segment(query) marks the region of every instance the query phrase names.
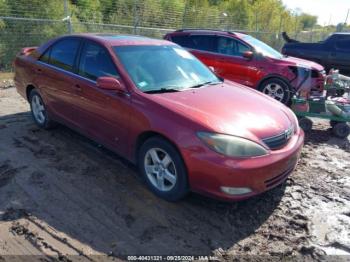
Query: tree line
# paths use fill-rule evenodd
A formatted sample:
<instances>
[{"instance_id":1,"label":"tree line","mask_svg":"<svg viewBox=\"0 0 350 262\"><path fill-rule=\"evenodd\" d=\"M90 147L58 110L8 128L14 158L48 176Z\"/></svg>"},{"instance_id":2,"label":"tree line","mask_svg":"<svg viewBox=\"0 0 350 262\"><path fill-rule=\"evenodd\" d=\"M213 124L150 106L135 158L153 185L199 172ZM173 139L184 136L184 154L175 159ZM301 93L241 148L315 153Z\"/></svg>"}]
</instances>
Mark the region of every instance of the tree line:
<instances>
[{"instance_id":1,"label":"tree line","mask_svg":"<svg viewBox=\"0 0 350 262\"><path fill-rule=\"evenodd\" d=\"M284 31L290 32L291 36L296 36L299 32L307 30L318 30L317 17L287 9L281 0L52 0L48 1L36 0L0 0L0 67L5 67L20 47L36 45L52 37L70 32L84 32L88 31L99 32L137 33L157 37L161 37L165 30L153 30L152 28L174 29L179 28L211 28L260 32L252 34L277 48L276 35Z\"/></svg>"}]
</instances>

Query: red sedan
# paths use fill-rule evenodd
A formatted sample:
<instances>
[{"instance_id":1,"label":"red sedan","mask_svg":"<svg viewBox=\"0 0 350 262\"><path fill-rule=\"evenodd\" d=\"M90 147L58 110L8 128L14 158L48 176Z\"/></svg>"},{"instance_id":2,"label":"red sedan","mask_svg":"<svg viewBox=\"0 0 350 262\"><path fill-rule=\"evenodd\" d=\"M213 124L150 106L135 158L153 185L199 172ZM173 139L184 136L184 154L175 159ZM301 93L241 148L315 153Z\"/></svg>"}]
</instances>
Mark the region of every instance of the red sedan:
<instances>
[{"instance_id":1,"label":"red sedan","mask_svg":"<svg viewBox=\"0 0 350 262\"><path fill-rule=\"evenodd\" d=\"M30 102L33 118L37 125L43 128L50 128L57 122L68 126L104 145L136 164L150 189L158 196L170 201L181 199L191 190L214 197L229 200L240 200L266 191L282 183L296 166L304 139L304 135L294 114L282 104L258 92L229 81L224 82L192 55L177 45L166 41L134 36L91 34L58 37L37 48L25 48L15 59L15 81L18 92Z\"/></svg>"}]
</instances>

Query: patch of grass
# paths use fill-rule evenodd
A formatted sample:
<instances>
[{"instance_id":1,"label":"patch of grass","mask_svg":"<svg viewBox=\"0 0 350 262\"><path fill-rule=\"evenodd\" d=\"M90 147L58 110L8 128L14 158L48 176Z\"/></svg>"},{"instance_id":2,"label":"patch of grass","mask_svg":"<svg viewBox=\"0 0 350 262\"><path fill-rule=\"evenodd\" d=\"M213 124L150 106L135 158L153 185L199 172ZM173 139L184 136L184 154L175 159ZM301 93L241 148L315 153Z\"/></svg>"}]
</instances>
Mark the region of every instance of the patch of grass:
<instances>
[{"instance_id":1,"label":"patch of grass","mask_svg":"<svg viewBox=\"0 0 350 262\"><path fill-rule=\"evenodd\" d=\"M0 72L0 80L6 80L13 79L14 75L12 72Z\"/></svg>"}]
</instances>

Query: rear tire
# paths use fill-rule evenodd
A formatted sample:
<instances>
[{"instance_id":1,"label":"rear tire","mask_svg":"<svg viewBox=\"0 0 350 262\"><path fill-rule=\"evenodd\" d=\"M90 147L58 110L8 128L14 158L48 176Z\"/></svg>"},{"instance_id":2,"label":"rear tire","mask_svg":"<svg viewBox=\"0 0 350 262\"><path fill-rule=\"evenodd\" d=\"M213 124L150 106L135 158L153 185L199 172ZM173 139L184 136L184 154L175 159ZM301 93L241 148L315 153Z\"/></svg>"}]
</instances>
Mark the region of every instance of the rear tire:
<instances>
[{"instance_id":1,"label":"rear tire","mask_svg":"<svg viewBox=\"0 0 350 262\"><path fill-rule=\"evenodd\" d=\"M160 137L152 137L145 142L140 148L138 156L138 165L140 173L142 174L149 188L155 195L168 201L175 202L185 197L189 190L185 165L177 149L170 143L166 140Z\"/></svg>"},{"instance_id":2,"label":"rear tire","mask_svg":"<svg viewBox=\"0 0 350 262\"><path fill-rule=\"evenodd\" d=\"M35 123L41 128L45 129L49 129L55 126L55 122L51 120L47 112L46 107L40 94L34 89L30 91L29 97L29 101L31 109L31 113Z\"/></svg>"},{"instance_id":3,"label":"rear tire","mask_svg":"<svg viewBox=\"0 0 350 262\"><path fill-rule=\"evenodd\" d=\"M348 137L350 133L350 129L349 125L348 125L344 122L339 122L341 123L337 123L332 129L333 134L337 137L343 139L347 138Z\"/></svg>"},{"instance_id":4,"label":"rear tire","mask_svg":"<svg viewBox=\"0 0 350 262\"><path fill-rule=\"evenodd\" d=\"M271 78L262 82L259 87L258 90L267 95L286 105L290 105L292 95L291 94L291 89L288 83L287 83L281 79L277 78Z\"/></svg>"}]
</instances>

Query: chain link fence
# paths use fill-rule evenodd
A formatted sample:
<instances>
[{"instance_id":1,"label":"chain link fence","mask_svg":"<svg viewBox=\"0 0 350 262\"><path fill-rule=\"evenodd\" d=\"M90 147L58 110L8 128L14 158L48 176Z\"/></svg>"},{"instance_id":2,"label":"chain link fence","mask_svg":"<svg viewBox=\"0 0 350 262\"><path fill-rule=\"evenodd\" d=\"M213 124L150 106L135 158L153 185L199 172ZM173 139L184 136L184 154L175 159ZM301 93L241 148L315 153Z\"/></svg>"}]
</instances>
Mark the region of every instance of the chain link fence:
<instances>
[{"instance_id":1,"label":"chain link fence","mask_svg":"<svg viewBox=\"0 0 350 262\"><path fill-rule=\"evenodd\" d=\"M271 30L268 26L270 20L260 18L258 9L249 23L247 17L243 15L243 10L228 11L204 7L187 0L180 1L164 0L102 0L98 1L80 0L51 0L44 3L39 0L0 0L0 71L10 71L13 59L22 47L37 46L53 37L64 34L88 32L127 34L137 34L157 38L161 38L168 32L181 28L206 28L245 32L265 42L279 50L284 44L281 34L287 21L284 21L283 13L276 17L278 26ZM311 42L320 41L327 36L328 32L296 32L295 36L298 40Z\"/></svg>"}]
</instances>

